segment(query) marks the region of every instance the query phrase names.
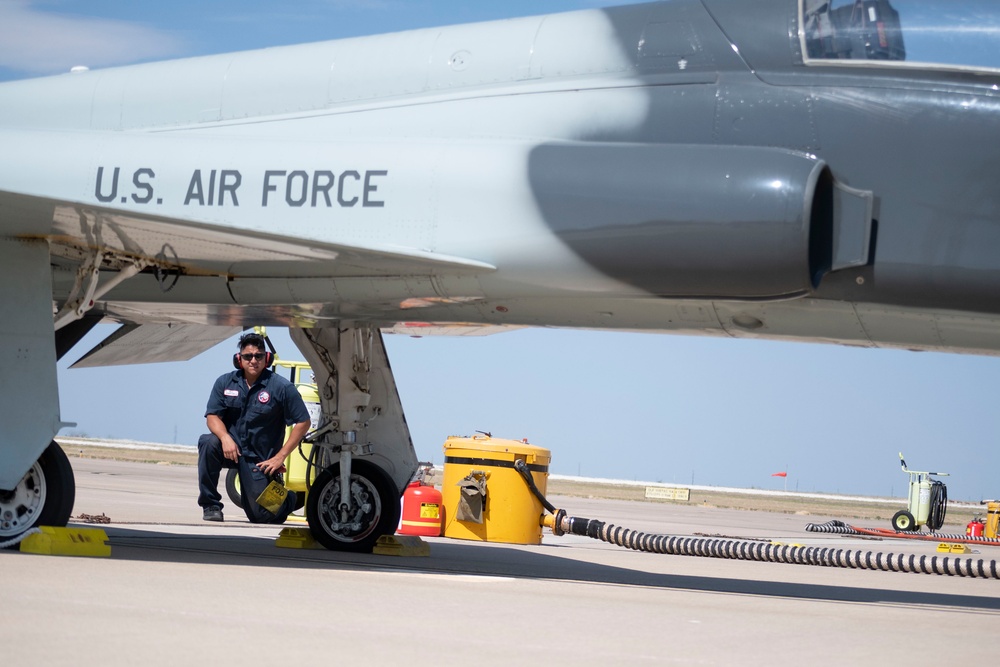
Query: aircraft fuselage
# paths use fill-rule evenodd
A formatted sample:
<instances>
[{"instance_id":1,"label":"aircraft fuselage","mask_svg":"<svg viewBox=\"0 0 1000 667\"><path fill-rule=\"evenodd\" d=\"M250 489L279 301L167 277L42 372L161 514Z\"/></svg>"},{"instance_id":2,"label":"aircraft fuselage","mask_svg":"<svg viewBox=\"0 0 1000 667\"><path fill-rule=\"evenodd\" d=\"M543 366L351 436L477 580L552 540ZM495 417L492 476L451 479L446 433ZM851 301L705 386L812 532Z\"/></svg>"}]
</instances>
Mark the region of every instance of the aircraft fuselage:
<instances>
[{"instance_id":1,"label":"aircraft fuselage","mask_svg":"<svg viewBox=\"0 0 1000 667\"><path fill-rule=\"evenodd\" d=\"M348 320L401 331L415 325L588 327L787 339L990 354L1000 354L1000 150L1000 70L996 11L977 1L982 30L950 21L963 7L942 1L930 16L924 3L838 0L821 6L789 0L678 0L401 33L60 75L0 85L0 236L8 240L3 257L18 257L18 243L48 245L52 280L35 295L57 309L57 327L87 312L125 323L270 324L319 328ZM926 42L958 25L966 38L958 47ZM111 286L88 301L85 284Z\"/></svg>"},{"instance_id":2,"label":"aircraft fuselage","mask_svg":"<svg viewBox=\"0 0 1000 667\"><path fill-rule=\"evenodd\" d=\"M996 71L887 66L887 61L804 64L794 0L731 3L687 0L403 33L74 74L0 85L0 128L17 135L28 156L7 162L6 188L65 203L83 215L40 217L23 230L4 222L7 232L49 235L57 246L87 243L79 222L92 209L94 226L115 212L151 217L127 240L105 233L103 242L151 259L177 253L178 291L164 296L154 280L128 280L106 297L107 315L132 320L139 309L155 319L207 322L260 321L264 304L271 320L360 316L389 323L410 320L665 330L830 340L859 344L996 352L995 326L1000 304L1000 191L993 184L1000 160L987 139L1000 129ZM829 270L832 239L807 210L820 195L810 163L824 166L823 177L870 195L872 228L850 232L857 249L840 270ZM472 277L439 269L431 277L403 276L344 261L339 246L415 249L495 266ZM223 257L206 249L207 240L176 228L181 223L256 236L252 250L231 242ZM317 251L269 255L263 247L271 239ZM394 287L368 293L349 283L370 276ZM414 316L403 304L406 296L437 301ZM56 272L56 302L71 281L71 274ZM259 278L288 278L265 288ZM171 308L179 300L199 307Z\"/></svg>"}]
</instances>

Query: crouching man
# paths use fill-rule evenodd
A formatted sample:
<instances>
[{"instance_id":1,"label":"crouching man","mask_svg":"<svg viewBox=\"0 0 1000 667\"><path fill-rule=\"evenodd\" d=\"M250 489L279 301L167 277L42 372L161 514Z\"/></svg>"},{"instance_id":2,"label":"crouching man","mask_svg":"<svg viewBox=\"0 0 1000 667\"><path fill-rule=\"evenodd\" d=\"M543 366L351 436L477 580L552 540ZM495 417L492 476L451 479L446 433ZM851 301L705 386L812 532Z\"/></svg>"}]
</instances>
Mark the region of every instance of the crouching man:
<instances>
[{"instance_id":1,"label":"crouching man","mask_svg":"<svg viewBox=\"0 0 1000 667\"><path fill-rule=\"evenodd\" d=\"M264 337L250 332L239 339L239 351L232 360L237 370L221 375L213 386L206 409L206 422L210 433L200 437L198 444L199 505L203 508L203 519L207 521L223 521L221 496L217 489L221 468L238 467L244 510L251 523L283 523L296 504L296 493L291 491L275 514L256 503L258 496L283 468L285 458L299 443L310 427L310 417L302 398L292 383L268 369L274 358L266 351ZM293 426L287 439L283 441L285 429L289 424Z\"/></svg>"}]
</instances>

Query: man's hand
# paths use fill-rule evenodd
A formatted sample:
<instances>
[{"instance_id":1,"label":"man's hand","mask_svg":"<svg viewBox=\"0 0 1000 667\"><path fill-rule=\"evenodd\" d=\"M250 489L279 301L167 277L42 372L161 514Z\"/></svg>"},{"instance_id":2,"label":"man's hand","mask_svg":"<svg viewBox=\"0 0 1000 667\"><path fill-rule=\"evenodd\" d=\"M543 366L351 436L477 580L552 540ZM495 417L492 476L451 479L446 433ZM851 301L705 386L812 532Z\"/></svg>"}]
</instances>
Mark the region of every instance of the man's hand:
<instances>
[{"instance_id":1,"label":"man's hand","mask_svg":"<svg viewBox=\"0 0 1000 667\"><path fill-rule=\"evenodd\" d=\"M235 441L227 433L226 437L221 439L223 453L225 458L235 463L237 463L241 452Z\"/></svg>"},{"instance_id":2,"label":"man's hand","mask_svg":"<svg viewBox=\"0 0 1000 667\"><path fill-rule=\"evenodd\" d=\"M307 420L299 423L294 424L288 438L280 450L271 458L258 465L259 469L266 474L270 475L274 475L285 470L284 462L289 454L298 446L302 439L310 428L310 421Z\"/></svg>"},{"instance_id":3,"label":"man's hand","mask_svg":"<svg viewBox=\"0 0 1000 667\"><path fill-rule=\"evenodd\" d=\"M217 415L211 414L206 417L206 423L210 432L220 439L224 457L232 462L237 463L241 452L238 445L229 433L223 421Z\"/></svg>"},{"instance_id":4,"label":"man's hand","mask_svg":"<svg viewBox=\"0 0 1000 667\"><path fill-rule=\"evenodd\" d=\"M284 471L285 468L284 463L284 456L275 456L257 465L258 469L265 474L271 476Z\"/></svg>"}]
</instances>

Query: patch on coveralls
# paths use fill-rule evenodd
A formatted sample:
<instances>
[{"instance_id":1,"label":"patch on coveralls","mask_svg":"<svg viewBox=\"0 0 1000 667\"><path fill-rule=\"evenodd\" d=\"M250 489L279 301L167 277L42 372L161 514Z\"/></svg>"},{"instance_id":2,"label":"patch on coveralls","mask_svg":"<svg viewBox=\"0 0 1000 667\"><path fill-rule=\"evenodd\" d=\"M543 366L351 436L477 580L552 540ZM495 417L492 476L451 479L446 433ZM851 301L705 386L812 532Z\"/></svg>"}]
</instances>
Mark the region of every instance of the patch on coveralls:
<instances>
[{"instance_id":1,"label":"patch on coveralls","mask_svg":"<svg viewBox=\"0 0 1000 667\"><path fill-rule=\"evenodd\" d=\"M261 391L258 395L258 399L260 403L266 403L269 401L270 397L269 393L265 391Z\"/></svg>"}]
</instances>

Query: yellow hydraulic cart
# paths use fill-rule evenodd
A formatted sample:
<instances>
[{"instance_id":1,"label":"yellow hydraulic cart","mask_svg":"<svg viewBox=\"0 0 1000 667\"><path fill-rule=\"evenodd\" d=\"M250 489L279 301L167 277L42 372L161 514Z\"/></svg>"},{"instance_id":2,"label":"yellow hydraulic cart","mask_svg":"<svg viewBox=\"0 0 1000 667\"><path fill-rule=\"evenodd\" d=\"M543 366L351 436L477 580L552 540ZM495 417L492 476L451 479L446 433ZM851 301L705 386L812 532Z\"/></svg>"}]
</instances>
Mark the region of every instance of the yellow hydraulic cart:
<instances>
[{"instance_id":1,"label":"yellow hydraulic cart","mask_svg":"<svg viewBox=\"0 0 1000 667\"><path fill-rule=\"evenodd\" d=\"M449 437L444 444L445 463L442 485L442 502L444 506L444 536L461 539L519 544L540 544L542 537L541 518L544 512L542 504L531 491L515 467L515 462L519 460L525 463L533 481L541 493L545 493L551 456L549 450L520 441L496 438L484 434L471 437Z\"/></svg>"},{"instance_id":2,"label":"yellow hydraulic cart","mask_svg":"<svg viewBox=\"0 0 1000 667\"><path fill-rule=\"evenodd\" d=\"M314 467L312 471L312 479L307 480L308 460L310 459L313 445L303 441L299 446L288 455L285 461L284 486L289 490L297 492L299 505L292 516L301 516L297 514L305 504L306 491L318 472ZM310 431L317 429L321 413L320 401L316 384L312 380L310 367L306 362L277 360L274 365L289 369L291 374L290 379L302 397L309 412L311 422ZM288 427L285 434L287 438L292 427Z\"/></svg>"}]
</instances>

